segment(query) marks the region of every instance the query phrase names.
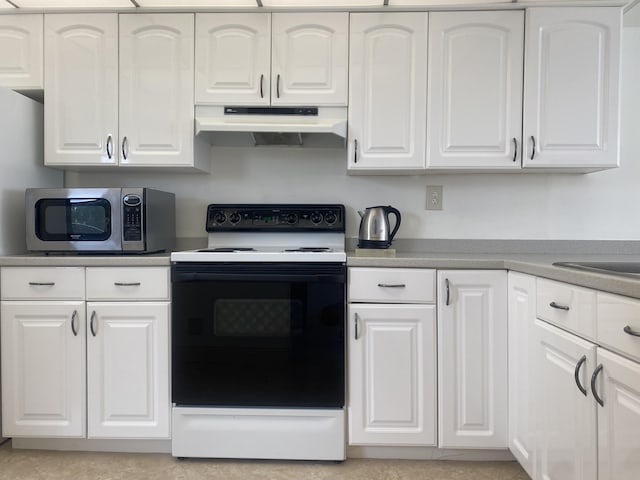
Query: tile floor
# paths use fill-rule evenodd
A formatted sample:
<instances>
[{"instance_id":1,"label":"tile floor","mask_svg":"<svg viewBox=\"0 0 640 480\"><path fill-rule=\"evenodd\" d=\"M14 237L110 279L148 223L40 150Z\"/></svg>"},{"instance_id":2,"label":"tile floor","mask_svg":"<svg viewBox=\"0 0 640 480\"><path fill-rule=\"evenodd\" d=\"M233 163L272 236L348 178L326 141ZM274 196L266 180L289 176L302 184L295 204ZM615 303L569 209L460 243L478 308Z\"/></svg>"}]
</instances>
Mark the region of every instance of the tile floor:
<instances>
[{"instance_id":1,"label":"tile floor","mask_svg":"<svg viewBox=\"0 0 640 480\"><path fill-rule=\"evenodd\" d=\"M343 463L279 461L252 461L188 459L180 461L167 454L129 454L43 451L12 449L9 441L0 446L0 480L121 480L194 480L198 479L219 480L451 480L527 480L528 476L516 462L477 462L349 459Z\"/></svg>"}]
</instances>

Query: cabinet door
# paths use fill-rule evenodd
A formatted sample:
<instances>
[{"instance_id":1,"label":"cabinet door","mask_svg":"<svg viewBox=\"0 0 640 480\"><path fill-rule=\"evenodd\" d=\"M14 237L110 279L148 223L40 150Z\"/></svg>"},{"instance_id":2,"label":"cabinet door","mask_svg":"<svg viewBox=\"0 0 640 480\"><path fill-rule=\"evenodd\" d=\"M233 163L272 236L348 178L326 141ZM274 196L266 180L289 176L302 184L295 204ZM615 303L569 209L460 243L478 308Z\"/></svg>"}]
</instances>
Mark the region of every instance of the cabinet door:
<instances>
[{"instance_id":1,"label":"cabinet door","mask_svg":"<svg viewBox=\"0 0 640 480\"><path fill-rule=\"evenodd\" d=\"M588 8L527 8L527 33L525 57L524 108L524 135L526 144L523 163L524 167L617 167L619 158L619 95L622 10L618 7Z\"/></svg>"},{"instance_id":2,"label":"cabinet door","mask_svg":"<svg viewBox=\"0 0 640 480\"><path fill-rule=\"evenodd\" d=\"M349 312L349 444L381 444L436 445L436 402L435 307L427 305L390 305L350 304Z\"/></svg>"},{"instance_id":3,"label":"cabinet door","mask_svg":"<svg viewBox=\"0 0 640 480\"><path fill-rule=\"evenodd\" d=\"M118 91L117 70L118 62L117 39L118 26L116 14L47 14L45 18L45 100L46 106L44 114L45 132L45 165L118 165Z\"/></svg>"},{"instance_id":4,"label":"cabinet door","mask_svg":"<svg viewBox=\"0 0 640 480\"><path fill-rule=\"evenodd\" d=\"M603 408L598 407L598 480L634 480L640 478L640 459L637 454L640 450L640 384L640 364L631 361L598 347L597 352L598 363L603 366L600 381L596 387L604 404Z\"/></svg>"},{"instance_id":5,"label":"cabinet door","mask_svg":"<svg viewBox=\"0 0 640 480\"><path fill-rule=\"evenodd\" d=\"M272 105L325 105L346 106L347 102L348 12L315 12L311 16L307 13L273 13L272 66L271 101Z\"/></svg>"},{"instance_id":6,"label":"cabinet door","mask_svg":"<svg viewBox=\"0 0 640 480\"><path fill-rule=\"evenodd\" d=\"M2 302L1 306L2 404L3 431L1 436L12 437L84 437L85 429L85 324L84 302Z\"/></svg>"},{"instance_id":7,"label":"cabinet door","mask_svg":"<svg viewBox=\"0 0 640 480\"><path fill-rule=\"evenodd\" d=\"M534 324L536 317L536 278L532 276L509 271L508 276L508 388L509 402L508 406L509 416L509 449L531 478L535 478L534 468L535 462L534 456L535 450L535 418L534 411L535 403L532 398L534 371L534 344L532 340Z\"/></svg>"},{"instance_id":8,"label":"cabinet door","mask_svg":"<svg viewBox=\"0 0 640 480\"><path fill-rule=\"evenodd\" d=\"M537 422L536 455L535 453L537 477L543 480L597 480L596 404L588 388L588 382L595 366L596 354L596 345L539 320L536 320L534 338L536 345L535 361L536 365L534 384L534 400L537 406L536 415ZM587 393L583 394L576 383L576 375L581 386Z\"/></svg>"},{"instance_id":9,"label":"cabinet door","mask_svg":"<svg viewBox=\"0 0 640 480\"><path fill-rule=\"evenodd\" d=\"M490 448L507 448L507 434L507 271L438 271L438 322L439 436L439 447Z\"/></svg>"},{"instance_id":10,"label":"cabinet door","mask_svg":"<svg viewBox=\"0 0 640 480\"><path fill-rule=\"evenodd\" d=\"M196 18L195 59L195 104L230 105L270 105L271 24L271 14L267 13L248 14L238 13L197 13Z\"/></svg>"},{"instance_id":11,"label":"cabinet door","mask_svg":"<svg viewBox=\"0 0 640 480\"><path fill-rule=\"evenodd\" d=\"M194 162L193 146L194 140L194 102L193 98L194 80L194 14L120 14L119 72L120 104L119 114L120 148L121 152L120 165L129 166L192 166Z\"/></svg>"},{"instance_id":12,"label":"cabinet door","mask_svg":"<svg viewBox=\"0 0 640 480\"><path fill-rule=\"evenodd\" d=\"M520 168L522 120L522 95L524 16L523 11L503 11L477 12L436 12L429 15L429 49L427 121L428 155L427 168Z\"/></svg>"},{"instance_id":13,"label":"cabinet door","mask_svg":"<svg viewBox=\"0 0 640 480\"><path fill-rule=\"evenodd\" d=\"M351 13L350 36L348 138L348 168L351 173L373 171L392 173L413 173L425 169L426 105L427 29L428 14L424 12L400 12L396 13Z\"/></svg>"},{"instance_id":14,"label":"cabinet door","mask_svg":"<svg viewBox=\"0 0 640 480\"><path fill-rule=\"evenodd\" d=\"M105 303L87 302L87 358L88 438L108 437L113 438L167 438L169 434L169 345L168 340L169 302Z\"/></svg>"},{"instance_id":15,"label":"cabinet door","mask_svg":"<svg viewBox=\"0 0 640 480\"><path fill-rule=\"evenodd\" d=\"M0 15L0 86L15 89L43 89L43 16L39 14L28 14L26 15Z\"/></svg>"}]
</instances>

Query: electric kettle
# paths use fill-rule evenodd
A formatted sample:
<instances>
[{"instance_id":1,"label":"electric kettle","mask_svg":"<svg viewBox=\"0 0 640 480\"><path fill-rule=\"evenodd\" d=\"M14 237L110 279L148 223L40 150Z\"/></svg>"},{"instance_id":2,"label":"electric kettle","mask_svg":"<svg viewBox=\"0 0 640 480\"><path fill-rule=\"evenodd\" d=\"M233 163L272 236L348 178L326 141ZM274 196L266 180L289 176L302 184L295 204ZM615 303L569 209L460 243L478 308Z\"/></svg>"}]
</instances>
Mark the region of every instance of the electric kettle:
<instances>
[{"instance_id":1,"label":"electric kettle","mask_svg":"<svg viewBox=\"0 0 640 480\"><path fill-rule=\"evenodd\" d=\"M372 248L383 249L389 247L401 223L401 214L397 209L391 206L376 206L367 208L364 212L360 211L361 221L359 231L359 239L358 248ZM390 230L389 219L389 214L395 215L395 225L392 231Z\"/></svg>"}]
</instances>

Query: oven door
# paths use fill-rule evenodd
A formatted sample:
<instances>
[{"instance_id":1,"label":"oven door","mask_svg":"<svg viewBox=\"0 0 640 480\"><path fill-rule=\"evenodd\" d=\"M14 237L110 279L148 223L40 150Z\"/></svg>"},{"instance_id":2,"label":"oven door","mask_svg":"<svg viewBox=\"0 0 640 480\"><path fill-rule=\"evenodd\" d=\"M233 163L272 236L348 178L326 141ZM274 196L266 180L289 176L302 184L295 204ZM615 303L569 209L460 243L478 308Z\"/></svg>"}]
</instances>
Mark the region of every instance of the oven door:
<instances>
[{"instance_id":1,"label":"oven door","mask_svg":"<svg viewBox=\"0 0 640 480\"><path fill-rule=\"evenodd\" d=\"M345 286L346 268L344 264L322 263L177 263L172 266L173 291L172 302L172 396L174 404L182 406L288 407L340 408L344 406L345 390Z\"/></svg>"}]
</instances>

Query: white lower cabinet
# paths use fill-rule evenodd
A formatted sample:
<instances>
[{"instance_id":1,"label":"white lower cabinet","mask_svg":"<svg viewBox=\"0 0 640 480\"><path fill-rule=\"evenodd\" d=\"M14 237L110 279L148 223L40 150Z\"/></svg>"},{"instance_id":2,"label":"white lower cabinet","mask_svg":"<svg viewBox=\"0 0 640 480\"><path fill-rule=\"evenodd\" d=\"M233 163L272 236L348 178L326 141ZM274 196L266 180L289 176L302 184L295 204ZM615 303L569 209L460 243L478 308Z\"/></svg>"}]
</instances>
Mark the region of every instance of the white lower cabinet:
<instances>
[{"instance_id":1,"label":"white lower cabinet","mask_svg":"<svg viewBox=\"0 0 640 480\"><path fill-rule=\"evenodd\" d=\"M536 277L530 275L509 271L508 278L508 397L509 449L530 477L535 478L535 401L532 397L533 393L533 379L535 372L533 354L535 346L531 339L533 335L536 312Z\"/></svg>"},{"instance_id":2,"label":"white lower cabinet","mask_svg":"<svg viewBox=\"0 0 640 480\"><path fill-rule=\"evenodd\" d=\"M507 272L502 270L450 270L438 272L438 362L439 446L453 448L507 448Z\"/></svg>"},{"instance_id":3,"label":"white lower cabinet","mask_svg":"<svg viewBox=\"0 0 640 480\"><path fill-rule=\"evenodd\" d=\"M128 302L87 302L89 325L87 332L87 396L88 414L87 437L92 438L106 437L117 438L131 437L136 438L169 437L169 392L168 323L170 306L168 302Z\"/></svg>"},{"instance_id":4,"label":"white lower cabinet","mask_svg":"<svg viewBox=\"0 0 640 480\"><path fill-rule=\"evenodd\" d=\"M2 409L3 431L1 436L8 437L24 436L29 437L83 437L85 428L85 317L83 301L3 301L0 309L1 321Z\"/></svg>"},{"instance_id":5,"label":"white lower cabinet","mask_svg":"<svg viewBox=\"0 0 640 480\"><path fill-rule=\"evenodd\" d=\"M592 343L536 319L535 334L536 350L535 359L537 371L534 383L535 401L537 405L538 433L536 444L537 478L547 480L593 480L597 479L596 406L589 388L590 373L594 370L596 359L596 346Z\"/></svg>"},{"instance_id":6,"label":"white lower cabinet","mask_svg":"<svg viewBox=\"0 0 640 480\"><path fill-rule=\"evenodd\" d=\"M560 283L537 290L531 276L510 274L510 315L511 341L510 364L511 379L510 390L510 447L516 458L535 480L628 480L640 478L640 435L640 365L637 361L640 348L640 300L594 291L578 292L577 287ZM577 324L571 316L576 311L591 312L596 306L595 330L590 319L574 334ZM542 318L549 315L551 303L561 307L567 318L550 318L554 325ZM537 298L536 318L532 332L526 333L532 321L530 305L532 296ZM530 384L523 380L529 371L534 373ZM529 348L521 337L525 336L530 339ZM534 462L533 472L531 468L532 447ZM528 397L523 394L528 388L531 393Z\"/></svg>"},{"instance_id":7,"label":"white lower cabinet","mask_svg":"<svg viewBox=\"0 0 640 480\"><path fill-rule=\"evenodd\" d=\"M1 335L3 435L9 437L166 438L170 437L169 352L169 330L170 304L168 294L168 268L148 267L155 272L152 278L145 276L146 268L86 268L87 300L85 304L85 268L45 268L11 267L2 269ZM113 286L124 289L121 300L113 299ZM151 290L155 291L155 298L148 298ZM106 297L113 301L95 301Z\"/></svg>"},{"instance_id":8,"label":"white lower cabinet","mask_svg":"<svg viewBox=\"0 0 640 480\"><path fill-rule=\"evenodd\" d=\"M349 443L357 445L408 445L435 446L437 438L436 365L435 271L427 269L397 268L363 268L353 267L349 269L348 292L349 299L348 316L348 350L349 396L348 407Z\"/></svg>"},{"instance_id":9,"label":"white lower cabinet","mask_svg":"<svg viewBox=\"0 0 640 480\"><path fill-rule=\"evenodd\" d=\"M349 444L381 444L436 445L436 404L435 305L426 305L351 304L349 311Z\"/></svg>"}]
</instances>

